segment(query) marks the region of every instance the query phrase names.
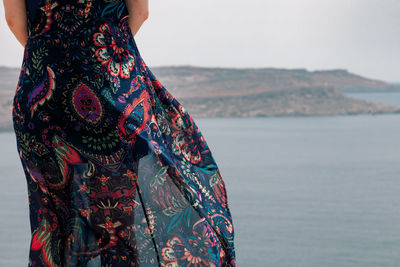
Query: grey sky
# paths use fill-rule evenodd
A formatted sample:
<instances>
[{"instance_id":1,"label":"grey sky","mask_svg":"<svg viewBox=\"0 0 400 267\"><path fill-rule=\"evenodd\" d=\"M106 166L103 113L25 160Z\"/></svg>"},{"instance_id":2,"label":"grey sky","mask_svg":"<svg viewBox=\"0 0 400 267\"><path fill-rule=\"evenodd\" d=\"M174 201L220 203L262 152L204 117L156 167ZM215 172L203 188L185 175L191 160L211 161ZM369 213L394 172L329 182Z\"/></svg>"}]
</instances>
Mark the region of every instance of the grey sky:
<instances>
[{"instance_id":1,"label":"grey sky","mask_svg":"<svg viewBox=\"0 0 400 267\"><path fill-rule=\"evenodd\" d=\"M149 66L176 65L184 64L217 67L270 67L320 69L345 68L350 71L367 77L400 82L400 0L394 0L203 0L199 1L187 0L150 0L150 16L137 35L136 40L141 55ZM2 18L0 26L1 39L0 64L10 66L20 66L22 58L22 46L15 40ZM1 14L4 19L4 11L1 5Z\"/></svg>"}]
</instances>

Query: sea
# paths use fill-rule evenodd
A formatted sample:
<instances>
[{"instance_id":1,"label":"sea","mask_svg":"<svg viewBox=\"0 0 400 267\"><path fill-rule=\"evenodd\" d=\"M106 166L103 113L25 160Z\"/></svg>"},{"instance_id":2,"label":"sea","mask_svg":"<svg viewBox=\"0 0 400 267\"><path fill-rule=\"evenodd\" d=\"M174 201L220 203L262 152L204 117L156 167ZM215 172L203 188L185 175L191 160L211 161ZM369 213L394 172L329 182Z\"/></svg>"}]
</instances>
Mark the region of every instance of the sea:
<instances>
[{"instance_id":1,"label":"sea","mask_svg":"<svg viewBox=\"0 0 400 267\"><path fill-rule=\"evenodd\" d=\"M219 167L227 189L229 206L233 217L237 266L304 267L400 267L400 114L379 115L243 118L194 118L208 144ZM27 266L30 235L27 190L25 179L17 153L14 132L0 133L0 145L3 155L0 162L0 211L0 266L16 267ZM400 106L400 93L355 93L352 97L396 105Z\"/></svg>"}]
</instances>

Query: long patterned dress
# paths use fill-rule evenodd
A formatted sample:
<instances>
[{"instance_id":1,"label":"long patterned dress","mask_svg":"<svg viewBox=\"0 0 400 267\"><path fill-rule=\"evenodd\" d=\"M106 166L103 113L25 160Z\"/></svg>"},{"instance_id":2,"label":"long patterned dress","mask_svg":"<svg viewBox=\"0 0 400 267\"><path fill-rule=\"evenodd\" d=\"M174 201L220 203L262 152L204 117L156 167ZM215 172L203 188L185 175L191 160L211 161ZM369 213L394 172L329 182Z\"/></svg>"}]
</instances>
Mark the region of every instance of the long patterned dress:
<instances>
[{"instance_id":1,"label":"long patterned dress","mask_svg":"<svg viewBox=\"0 0 400 267\"><path fill-rule=\"evenodd\" d=\"M31 234L29 266L86 266L90 267L143 266L214 266L235 266L234 231L224 182L206 141L190 115L156 78L141 58L128 23L128 11L124 0L27 0L28 37L13 103L12 115L17 147L28 185Z\"/></svg>"}]
</instances>

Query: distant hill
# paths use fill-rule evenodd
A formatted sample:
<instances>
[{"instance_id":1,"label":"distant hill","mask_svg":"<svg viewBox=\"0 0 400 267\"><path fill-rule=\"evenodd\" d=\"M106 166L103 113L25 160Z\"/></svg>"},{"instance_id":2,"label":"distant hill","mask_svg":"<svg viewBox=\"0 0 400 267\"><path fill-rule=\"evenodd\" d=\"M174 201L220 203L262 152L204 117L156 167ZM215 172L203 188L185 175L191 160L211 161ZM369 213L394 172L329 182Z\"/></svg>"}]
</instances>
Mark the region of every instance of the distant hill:
<instances>
[{"instance_id":1,"label":"distant hill","mask_svg":"<svg viewBox=\"0 0 400 267\"><path fill-rule=\"evenodd\" d=\"M376 91L381 92L400 91L400 84L390 84L386 82L367 78L351 73L346 70L340 69L316 71L308 71L304 69L255 68L246 68L242 69L228 68L208 68L188 66L170 66L168 67L155 67L151 68L152 72L158 77L161 82L168 86L170 91L180 97L208 96L212 91L213 96L230 95L238 95L280 90L290 90L298 88L333 88L343 92L367 92Z\"/></svg>"},{"instance_id":2,"label":"distant hill","mask_svg":"<svg viewBox=\"0 0 400 267\"><path fill-rule=\"evenodd\" d=\"M400 91L400 85L367 78L351 73L343 69L312 71L304 69L254 68L211 68L188 66L168 66L164 67L151 67L151 70L158 79L177 100L183 104L193 117L229 117L233 116L242 117L265 116L292 116L354 114L400 113L400 107L369 102L352 98L344 95L343 92L387 92ZM10 129L11 121L11 104L15 90L19 73L19 68L0 67L0 129Z\"/></svg>"}]
</instances>

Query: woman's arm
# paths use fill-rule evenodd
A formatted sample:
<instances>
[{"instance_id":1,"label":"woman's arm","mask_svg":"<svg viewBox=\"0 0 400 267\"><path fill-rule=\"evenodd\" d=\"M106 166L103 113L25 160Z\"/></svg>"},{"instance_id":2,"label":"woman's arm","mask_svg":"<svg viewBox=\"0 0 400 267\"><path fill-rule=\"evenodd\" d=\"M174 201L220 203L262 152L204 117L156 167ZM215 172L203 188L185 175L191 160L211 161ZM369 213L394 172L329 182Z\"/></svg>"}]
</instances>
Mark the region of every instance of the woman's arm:
<instances>
[{"instance_id":1,"label":"woman's arm","mask_svg":"<svg viewBox=\"0 0 400 267\"><path fill-rule=\"evenodd\" d=\"M5 18L9 28L24 48L27 41L28 34L27 29L27 16L26 11L25 0L3 0L4 7L5 13Z\"/></svg>"},{"instance_id":2,"label":"woman's arm","mask_svg":"<svg viewBox=\"0 0 400 267\"><path fill-rule=\"evenodd\" d=\"M125 0L125 2L127 6L129 15L128 18L129 28L130 26L132 33L134 37L146 19L147 19L149 15L148 0Z\"/></svg>"}]
</instances>

